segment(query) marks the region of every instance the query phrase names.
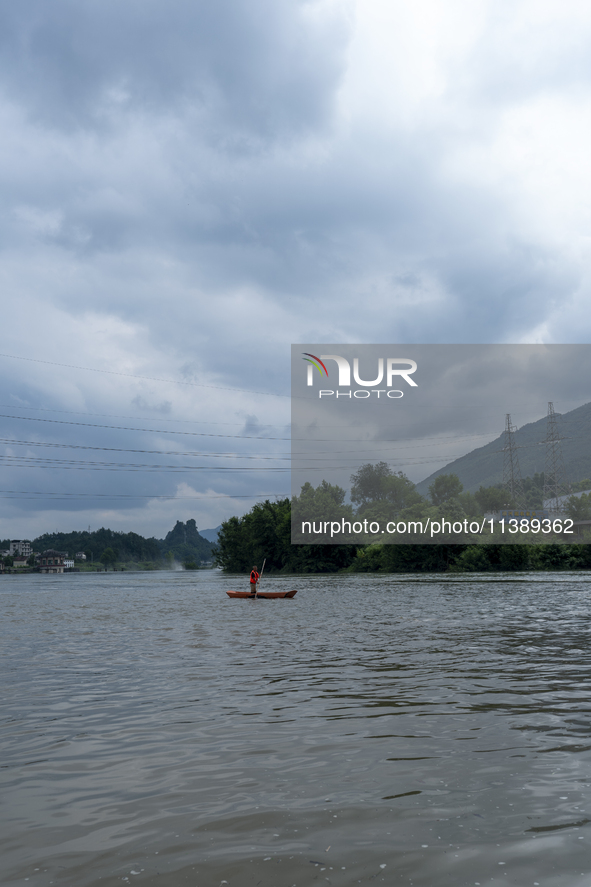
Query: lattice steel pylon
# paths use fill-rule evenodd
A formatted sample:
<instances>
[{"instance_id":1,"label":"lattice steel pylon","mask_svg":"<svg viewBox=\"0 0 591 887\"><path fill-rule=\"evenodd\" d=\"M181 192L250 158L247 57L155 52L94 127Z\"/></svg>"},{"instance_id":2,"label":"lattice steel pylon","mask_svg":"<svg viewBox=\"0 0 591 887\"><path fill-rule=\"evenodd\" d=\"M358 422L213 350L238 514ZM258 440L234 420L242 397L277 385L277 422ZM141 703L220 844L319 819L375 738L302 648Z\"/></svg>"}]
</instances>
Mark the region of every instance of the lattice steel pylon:
<instances>
[{"instance_id":1,"label":"lattice steel pylon","mask_svg":"<svg viewBox=\"0 0 591 887\"><path fill-rule=\"evenodd\" d=\"M514 507L519 508L524 507L524 492L515 439L516 426L512 425L510 414L506 414L506 418L503 453L504 454L503 467L503 485L507 491L511 501Z\"/></svg>"},{"instance_id":2,"label":"lattice steel pylon","mask_svg":"<svg viewBox=\"0 0 591 887\"><path fill-rule=\"evenodd\" d=\"M548 402L547 427L545 446L545 464L543 498L545 506L551 511L560 512L564 511L565 503L559 499L570 492L569 486L566 481L560 434L558 428L556 416L552 402Z\"/></svg>"}]
</instances>

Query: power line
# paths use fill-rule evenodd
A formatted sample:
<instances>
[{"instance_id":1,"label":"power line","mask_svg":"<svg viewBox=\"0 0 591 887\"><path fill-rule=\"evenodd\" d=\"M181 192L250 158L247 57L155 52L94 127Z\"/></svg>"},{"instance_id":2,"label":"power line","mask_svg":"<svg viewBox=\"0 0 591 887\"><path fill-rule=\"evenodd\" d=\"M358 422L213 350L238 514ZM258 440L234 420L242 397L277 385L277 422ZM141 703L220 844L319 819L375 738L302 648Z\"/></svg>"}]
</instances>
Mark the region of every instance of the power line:
<instances>
[{"instance_id":1,"label":"power line","mask_svg":"<svg viewBox=\"0 0 591 887\"><path fill-rule=\"evenodd\" d=\"M288 437L270 437L250 435L230 435L200 432L180 431L176 430L141 428L137 428L125 426L114 426L97 423L88 423L76 422L65 420L58 420L35 417L12 416L4 414L0 414L0 418L8 418L23 421L39 422L80 427L96 428L100 428L162 434L168 435L199 436L236 439L279 440L288 441L292 439Z\"/></svg>"},{"instance_id":2,"label":"power line","mask_svg":"<svg viewBox=\"0 0 591 887\"><path fill-rule=\"evenodd\" d=\"M121 414L96 414L82 411L64 410L49 408L30 407L20 404L17 406L13 404L0 404L0 408L7 408L15 410L23 410L60 413L71 415L78 415L94 417L129 419L139 421L149 421L155 417L149 417L129 416ZM183 424L199 424L233 426L244 426L247 422L212 422L205 420L190 420L174 418L168 419L160 416L157 421L166 422L177 422ZM262 423L256 422L261 427L270 427L274 428L281 427L276 424Z\"/></svg>"},{"instance_id":3,"label":"power line","mask_svg":"<svg viewBox=\"0 0 591 887\"><path fill-rule=\"evenodd\" d=\"M19 446L78 449L111 452L124 452L148 454L221 458L284 460L297 457L298 461L304 458L321 459L321 455L304 452L292 452L291 456L267 454L265 455L229 453L212 453L197 451L184 452L180 451L167 451L138 448L104 447L99 446L23 440L19 439L0 438L0 442L8 445ZM330 459L337 455L349 456L364 453L386 452L392 455L393 449L389 447L383 450L375 449L386 442L381 440L368 450L351 450L339 451L330 449ZM394 451L398 452L402 449L409 449L430 448L439 446L440 440L451 440L457 442L473 439L482 435L476 435L465 438L437 438L422 438L426 440L432 439L438 442L430 444L413 444ZM395 443L413 439L400 439L391 441Z\"/></svg>"},{"instance_id":4,"label":"power line","mask_svg":"<svg viewBox=\"0 0 591 887\"><path fill-rule=\"evenodd\" d=\"M174 466L152 464L95 462L88 460L56 460L30 457L10 456L0 456L0 466L3 462L7 468L50 469L65 470L112 471L135 473L179 473L184 474L196 471L206 471L214 474L218 472L250 472L257 471L261 472L286 473L293 471L291 467L247 466ZM308 472L351 471L358 469L359 463L349 465L336 464L322 465L306 465L293 469L296 473L300 471ZM402 465L428 465L441 463L442 456L429 459L406 459ZM452 455L445 458L461 458Z\"/></svg>"},{"instance_id":5,"label":"power line","mask_svg":"<svg viewBox=\"0 0 591 887\"><path fill-rule=\"evenodd\" d=\"M195 471L208 471L212 473L226 471L240 472L257 471L286 473L290 471L290 467L274 467L264 466L260 467L246 466L194 466L160 465L140 463L121 463L95 462L84 460L63 460L39 459L32 457L8 456L0 456L0 460L8 463L7 467L16 468L41 468L45 467L66 470L99 470L128 471L132 472L143 471L167 473L185 473ZM306 469L309 470L325 471L322 466Z\"/></svg>"},{"instance_id":6,"label":"power line","mask_svg":"<svg viewBox=\"0 0 591 887\"><path fill-rule=\"evenodd\" d=\"M331 438L303 438L245 435L229 435L213 433L183 431L163 429L141 428L126 426L115 426L98 423L91 423L75 422L68 420L58 420L35 417L12 416L0 413L0 418L8 418L23 421L39 422L72 426L77 427L100 428L111 430L121 430L168 435L197 436L211 437L227 439L278 441L295 442L307 442L312 444L325 442L332 443L336 441L342 442L358 443L367 441L343 441L343 437ZM382 438L375 442L376 446L395 442L421 440L434 440L438 442L442 440L469 440L490 435L495 432L480 433L461 438L455 436L443 437L436 435L427 436L422 438L396 438L392 439Z\"/></svg>"},{"instance_id":7,"label":"power line","mask_svg":"<svg viewBox=\"0 0 591 887\"><path fill-rule=\"evenodd\" d=\"M134 495L130 494L73 493L54 492L0 490L0 498L23 498L28 496L51 497L57 499L93 498L120 499L163 499L180 501L189 500L225 499L229 500L238 499L250 499L275 497L288 498L290 493L282 493L236 494L235 495L221 494L194 496ZM16 494L14 495L3 495L5 494Z\"/></svg>"},{"instance_id":8,"label":"power line","mask_svg":"<svg viewBox=\"0 0 591 887\"><path fill-rule=\"evenodd\" d=\"M70 368L106 374L143 380L154 381L209 389L233 391L244 393L289 398L290 394L278 394L270 392L253 391L249 389L236 388L227 386L217 386L178 380L165 379L154 377L146 377L140 375L107 370L76 365L71 365L38 359L31 358L0 353L0 357L44 364L65 368Z\"/></svg>"},{"instance_id":9,"label":"power line","mask_svg":"<svg viewBox=\"0 0 591 887\"><path fill-rule=\"evenodd\" d=\"M97 414L86 411L63 410L55 408L43 407L33 407L22 404L0 404L0 408L7 408L13 410L23 410L41 412L49 412L94 417L129 419L137 421L151 421L154 417L129 416L124 414ZM160 415L157 421L185 424L198 424L232 426L241 426L248 424L246 420L242 422L216 422L205 420L194 420L174 418L166 418ZM262 423L257 421L255 424L260 427L278 428L291 423ZM330 425L323 422L323 428L350 429L351 425ZM470 435L473 437L486 436L497 432L489 432ZM580 398L562 402L564 403L579 403L581 407ZM463 404L465 408L472 410L474 406Z\"/></svg>"},{"instance_id":10,"label":"power line","mask_svg":"<svg viewBox=\"0 0 591 887\"><path fill-rule=\"evenodd\" d=\"M102 447L98 446L69 444L49 442L27 441L12 439L0 439L0 443L19 446L50 448L60 448L109 452L181 456L213 458L284 461L290 460L290 456L283 455L269 455L226 453L212 453L196 451L168 451L132 448Z\"/></svg>"}]
</instances>

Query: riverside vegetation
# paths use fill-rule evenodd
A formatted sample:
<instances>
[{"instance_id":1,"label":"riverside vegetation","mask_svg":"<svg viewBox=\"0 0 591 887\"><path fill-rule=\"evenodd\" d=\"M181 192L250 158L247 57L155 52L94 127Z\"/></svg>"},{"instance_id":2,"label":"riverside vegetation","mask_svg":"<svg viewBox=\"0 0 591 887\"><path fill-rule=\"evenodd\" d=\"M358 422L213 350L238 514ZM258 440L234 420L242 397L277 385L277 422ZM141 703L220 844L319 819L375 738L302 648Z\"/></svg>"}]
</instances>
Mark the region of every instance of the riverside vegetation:
<instances>
[{"instance_id":1,"label":"riverside vegetation","mask_svg":"<svg viewBox=\"0 0 591 887\"><path fill-rule=\"evenodd\" d=\"M179 563L186 569L198 569L202 562L212 563L214 545L199 535L195 519L190 519L185 523L177 521L175 527L161 540L154 538L145 538L134 532L125 533L103 528L96 531L74 531L70 533L47 533L33 540L32 547L35 552L50 549L69 552L71 556L76 552L85 552L86 561L79 561L76 565L81 571L101 569L139 569L148 570L169 569ZM0 541L0 548L9 548L10 540ZM34 557L30 564L34 567Z\"/></svg>"},{"instance_id":2,"label":"riverside vegetation","mask_svg":"<svg viewBox=\"0 0 591 887\"><path fill-rule=\"evenodd\" d=\"M286 573L377 572L462 572L591 569L591 544L550 543L540 544L525 540L517 544L373 544L359 545L291 544L291 512L312 521L315 515L326 514L329 506L336 519L381 521L396 520L441 520L454 521L482 517L484 513L514 507L501 486L482 487L474 493L466 492L456 474L439 475L430 486L428 500L418 493L413 483L401 472L393 472L385 462L363 466L352 476L351 503L345 502L346 494L342 488L323 481L317 488L305 483L298 497L258 503L243 518L233 517L221 524L215 557L217 564L228 572L248 572L253 564L266 559L265 571ZM527 508L541 508L544 476L540 473L524 480ZM591 519L591 494L568 500L567 515L575 520ZM585 479L573 486L572 492L591 488L591 479Z\"/></svg>"}]
</instances>

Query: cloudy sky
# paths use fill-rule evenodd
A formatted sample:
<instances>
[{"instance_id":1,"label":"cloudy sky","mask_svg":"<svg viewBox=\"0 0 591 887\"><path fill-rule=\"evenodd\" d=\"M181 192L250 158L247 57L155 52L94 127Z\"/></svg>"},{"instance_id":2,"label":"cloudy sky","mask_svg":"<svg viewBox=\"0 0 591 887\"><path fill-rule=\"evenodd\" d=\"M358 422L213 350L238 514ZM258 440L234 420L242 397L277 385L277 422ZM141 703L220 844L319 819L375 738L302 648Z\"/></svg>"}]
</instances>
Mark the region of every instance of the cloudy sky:
<instances>
[{"instance_id":1,"label":"cloudy sky","mask_svg":"<svg viewBox=\"0 0 591 887\"><path fill-rule=\"evenodd\" d=\"M290 342L556 343L589 341L591 62L591 5L573 0L413 0L170 0L2 1L0 5L0 280L3 314L0 366L3 416L0 537L34 537L43 531L106 527L162 537L177 519L195 518L202 529L249 509L258 496L288 494Z\"/></svg>"}]
</instances>

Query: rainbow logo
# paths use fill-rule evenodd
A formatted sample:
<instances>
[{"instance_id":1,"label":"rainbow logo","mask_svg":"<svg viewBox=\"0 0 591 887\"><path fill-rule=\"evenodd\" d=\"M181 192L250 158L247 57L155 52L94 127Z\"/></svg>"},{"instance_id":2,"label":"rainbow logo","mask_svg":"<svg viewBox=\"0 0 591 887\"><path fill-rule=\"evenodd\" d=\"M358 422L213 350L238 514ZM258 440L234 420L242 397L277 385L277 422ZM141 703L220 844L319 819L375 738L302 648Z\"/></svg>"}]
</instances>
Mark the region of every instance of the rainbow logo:
<instances>
[{"instance_id":1,"label":"rainbow logo","mask_svg":"<svg viewBox=\"0 0 591 887\"><path fill-rule=\"evenodd\" d=\"M303 359L307 362L312 365L323 375L323 371L327 378L328 376L328 372L323 362L317 357L312 354L306 353L305 352L302 354L306 355ZM310 375L310 380L309 384L312 384Z\"/></svg>"}]
</instances>

